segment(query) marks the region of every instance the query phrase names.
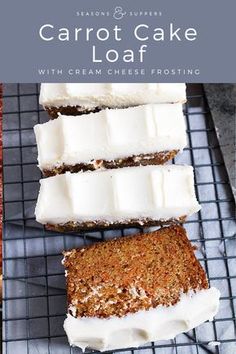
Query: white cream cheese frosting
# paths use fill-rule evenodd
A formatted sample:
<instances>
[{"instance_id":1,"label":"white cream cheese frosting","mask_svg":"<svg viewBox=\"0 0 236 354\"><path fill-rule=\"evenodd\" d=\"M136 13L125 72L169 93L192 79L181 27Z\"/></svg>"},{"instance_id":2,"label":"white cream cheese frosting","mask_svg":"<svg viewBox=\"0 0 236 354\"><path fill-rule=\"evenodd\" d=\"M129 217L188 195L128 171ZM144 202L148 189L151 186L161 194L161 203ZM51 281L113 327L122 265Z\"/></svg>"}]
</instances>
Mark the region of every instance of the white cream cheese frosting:
<instances>
[{"instance_id":1,"label":"white cream cheese frosting","mask_svg":"<svg viewBox=\"0 0 236 354\"><path fill-rule=\"evenodd\" d=\"M96 107L109 107L113 108L124 107L153 103L167 103L186 102L186 86L182 83L100 83L42 83L41 88L39 102L45 107L78 106L85 108L92 109Z\"/></svg>"},{"instance_id":2,"label":"white cream cheese frosting","mask_svg":"<svg viewBox=\"0 0 236 354\"><path fill-rule=\"evenodd\" d=\"M148 310L144 310L121 317L111 317L106 319L89 317L76 318L69 314L64 322L64 326L70 345L77 346L84 349L88 347L99 351L111 350L121 348L136 347L152 341L173 339L178 334L189 331L207 320L211 321L218 311L220 292L213 287L208 289L200 290L196 292L190 291L186 294L182 294L178 303L170 307L161 306Z\"/></svg>"},{"instance_id":3,"label":"white cream cheese frosting","mask_svg":"<svg viewBox=\"0 0 236 354\"><path fill-rule=\"evenodd\" d=\"M79 163L89 164L95 160L112 160L142 154L156 153L161 151L182 150L187 145L185 126L185 122L181 104L149 104L151 105L140 106L124 109L106 109L99 112L80 116L60 116L56 119L43 124L39 124L34 127L38 150L38 160L40 169L51 169L63 165L75 165Z\"/></svg>"},{"instance_id":4,"label":"white cream cheese frosting","mask_svg":"<svg viewBox=\"0 0 236 354\"><path fill-rule=\"evenodd\" d=\"M172 218L178 218L182 216L188 216L200 210L200 206L196 199L194 188L193 168L189 166L167 165L165 166L149 166L129 167L120 169L102 170L92 172L68 173L43 179L40 182L41 186L35 212L37 221L43 224L63 224L70 221L76 222L99 221L106 221L110 223L126 221L130 219L141 219L150 218L154 220L168 220Z\"/></svg>"}]
</instances>

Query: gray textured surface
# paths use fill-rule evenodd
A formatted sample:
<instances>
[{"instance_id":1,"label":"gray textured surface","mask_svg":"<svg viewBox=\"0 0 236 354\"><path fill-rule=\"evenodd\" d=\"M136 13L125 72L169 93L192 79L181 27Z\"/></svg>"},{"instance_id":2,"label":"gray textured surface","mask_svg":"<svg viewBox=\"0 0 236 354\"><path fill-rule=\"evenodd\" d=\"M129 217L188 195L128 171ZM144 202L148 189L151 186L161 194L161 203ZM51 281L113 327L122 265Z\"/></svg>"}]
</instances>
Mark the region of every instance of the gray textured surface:
<instances>
[{"instance_id":1,"label":"gray textured surface","mask_svg":"<svg viewBox=\"0 0 236 354\"><path fill-rule=\"evenodd\" d=\"M224 160L229 177L231 185L235 200L236 200L236 84L204 84L205 89L213 120L215 124L216 130Z\"/></svg>"},{"instance_id":2,"label":"gray textured surface","mask_svg":"<svg viewBox=\"0 0 236 354\"><path fill-rule=\"evenodd\" d=\"M36 123L45 121L48 117L38 104L37 85L5 85L5 94L11 96L4 99L4 178L5 218L4 243L4 274L6 278L4 282L4 339L8 341L4 345L4 354L77 354L81 351L76 348L70 349L62 327L65 316L66 304L64 271L61 264L62 250L117 236L138 231L134 229L89 233L84 236L80 235L61 234L46 232L34 221L34 210L39 184L40 174L36 164L37 152L32 128ZM186 118L189 144L182 154L177 157L176 163L195 164L196 190L203 210L189 218L186 228L192 241L198 248L197 255L207 272L210 283L221 291L220 309L214 322L207 322L187 334L178 335L176 340L159 342L152 346L149 342L144 350L126 350L125 354L231 354L236 353L234 324L236 284L236 240L234 236L236 225L234 218L234 202L211 118L209 114L205 114L206 108L202 99L201 87L190 86L189 93L195 96L189 99ZM219 348L207 344L213 341L220 341Z\"/></svg>"}]
</instances>

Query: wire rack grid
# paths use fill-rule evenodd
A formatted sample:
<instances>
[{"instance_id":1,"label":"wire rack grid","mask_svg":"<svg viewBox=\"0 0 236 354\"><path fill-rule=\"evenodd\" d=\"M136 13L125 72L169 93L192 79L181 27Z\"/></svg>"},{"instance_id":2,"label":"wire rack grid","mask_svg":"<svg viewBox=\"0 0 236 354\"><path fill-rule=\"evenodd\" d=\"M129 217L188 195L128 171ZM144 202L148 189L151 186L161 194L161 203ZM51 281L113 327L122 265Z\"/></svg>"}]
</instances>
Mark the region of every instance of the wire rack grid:
<instances>
[{"instance_id":1,"label":"wire rack grid","mask_svg":"<svg viewBox=\"0 0 236 354\"><path fill-rule=\"evenodd\" d=\"M73 354L81 352L78 348L69 348L63 327L66 310L66 299L64 269L61 264L62 250L86 245L116 236L122 236L139 231L139 229L127 229L89 232L81 234L60 234L46 231L34 220L34 209L39 187L40 172L37 166L37 153L33 129L35 124L47 121L47 115L38 104L39 84L10 84L4 86L3 145L4 211L4 258L3 331L3 354ZM208 105L201 85L188 85L188 103L184 106L189 146L172 162L190 164L194 166L196 183L195 184L197 197L202 207L200 212L188 219L185 225L191 240L198 248L197 255L207 273L211 286L215 286L221 291L220 310L213 322L208 322L189 332L178 336L173 340L150 343L138 349L119 350L115 352L155 354L202 353L236 353L235 329L236 273L236 251L234 203L226 172Z\"/></svg>"}]
</instances>

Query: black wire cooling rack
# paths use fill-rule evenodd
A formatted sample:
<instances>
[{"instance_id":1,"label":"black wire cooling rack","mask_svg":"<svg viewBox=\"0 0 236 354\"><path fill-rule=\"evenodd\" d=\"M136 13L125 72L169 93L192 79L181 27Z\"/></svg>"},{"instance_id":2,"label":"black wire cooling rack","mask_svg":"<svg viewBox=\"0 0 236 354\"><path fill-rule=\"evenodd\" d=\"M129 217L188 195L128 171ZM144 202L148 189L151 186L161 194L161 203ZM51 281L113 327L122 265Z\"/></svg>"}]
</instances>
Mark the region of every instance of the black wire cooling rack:
<instances>
[{"instance_id":1,"label":"black wire cooling rack","mask_svg":"<svg viewBox=\"0 0 236 354\"><path fill-rule=\"evenodd\" d=\"M79 349L69 347L62 327L66 311L66 299L64 270L61 264L62 250L81 246L113 237L137 232L137 229L127 229L79 234L61 234L45 231L34 219L34 209L39 187L38 181L41 176L37 166L37 154L33 130L33 125L48 120L47 115L39 105L38 100L39 85L35 84L10 84L4 86L4 115L3 119L4 145L3 175L4 181L4 262L3 325L3 354L55 354L80 353ZM208 322L187 333L177 336L175 340L150 343L138 349L119 350L115 352L155 354L186 353L236 353L235 328L236 274L236 243L235 234L236 224L234 216L234 202L209 109L201 85L188 85L188 102L184 108L185 112L189 145L174 162L191 164L195 167L196 193L202 207L201 211L189 219L185 225L192 242L198 246L197 255L206 271L211 286L216 286L221 291L220 310L213 322Z\"/></svg>"}]
</instances>

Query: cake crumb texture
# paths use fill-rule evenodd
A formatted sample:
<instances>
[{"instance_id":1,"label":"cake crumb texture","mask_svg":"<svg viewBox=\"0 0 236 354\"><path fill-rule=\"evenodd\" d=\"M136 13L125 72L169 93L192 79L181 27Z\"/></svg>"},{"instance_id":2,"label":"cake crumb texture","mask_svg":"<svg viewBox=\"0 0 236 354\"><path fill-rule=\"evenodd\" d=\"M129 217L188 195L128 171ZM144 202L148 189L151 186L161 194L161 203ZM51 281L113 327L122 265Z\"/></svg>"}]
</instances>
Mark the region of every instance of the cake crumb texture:
<instances>
[{"instance_id":1,"label":"cake crumb texture","mask_svg":"<svg viewBox=\"0 0 236 354\"><path fill-rule=\"evenodd\" d=\"M101 107L97 107L90 109L87 108L87 109L80 106L64 106L66 107L61 106L59 107L45 107L45 109L49 115L50 118L53 119L57 118L59 115L60 114L64 115L75 116L85 114L95 113L100 111L101 110L107 108L102 106Z\"/></svg>"},{"instance_id":2,"label":"cake crumb texture","mask_svg":"<svg viewBox=\"0 0 236 354\"><path fill-rule=\"evenodd\" d=\"M94 244L86 248L65 251L63 263L66 270L68 305L69 312L75 317L93 317L106 318L112 316L120 317L130 313L157 307L159 305L169 306L177 303L181 294L192 290L195 291L208 288L208 283L203 269L194 254L194 248L188 240L186 232L182 226L175 225L168 227L164 227L159 230L146 234L133 235Z\"/></svg>"},{"instance_id":3,"label":"cake crumb texture","mask_svg":"<svg viewBox=\"0 0 236 354\"><path fill-rule=\"evenodd\" d=\"M169 160L173 159L177 154L180 150L174 150L170 151L163 151L156 153L150 154L146 154L134 155L126 158L122 158L108 161L109 160L95 160L91 163L82 163L74 165L63 165L55 167L50 170L44 169L43 172L44 177L50 177L55 175L64 173L68 171L72 173L76 173L82 171L87 171L91 170L92 171L100 169L111 169L118 168L139 166L156 165L162 165Z\"/></svg>"}]
</instances>

